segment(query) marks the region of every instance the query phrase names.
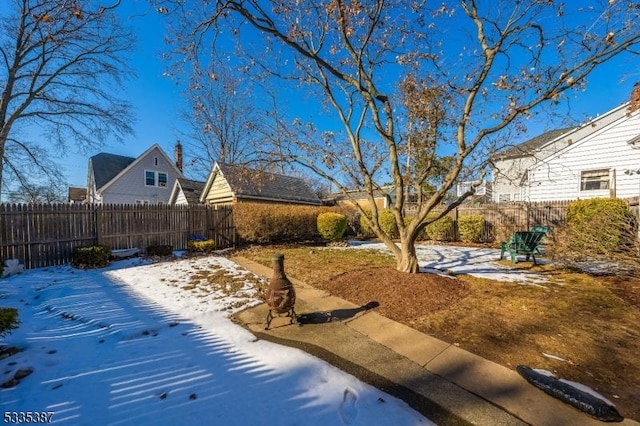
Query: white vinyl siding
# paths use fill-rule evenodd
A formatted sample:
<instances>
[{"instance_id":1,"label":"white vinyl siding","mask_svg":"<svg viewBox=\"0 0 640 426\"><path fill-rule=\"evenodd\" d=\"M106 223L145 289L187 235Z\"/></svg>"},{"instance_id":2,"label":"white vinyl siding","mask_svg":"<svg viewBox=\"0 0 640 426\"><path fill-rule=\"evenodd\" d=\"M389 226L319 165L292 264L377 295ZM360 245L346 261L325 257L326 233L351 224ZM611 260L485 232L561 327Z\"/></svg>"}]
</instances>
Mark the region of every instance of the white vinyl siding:
<instances>
[{"instance_id":1,"label":"white vinyl siding","mask_svg":"<svg viewBox=\"0 0 640 426\"><path fill-rule=\"evenodd\" d=\"M171 189L176 179L181 176L166 156L156 147L148 151L115 180L106 187L102 193L102 203L117 203L134 204L137 200L146 201L151 204L168 203L171 193ZM147 172L153 173L153 185L147 185ZM165 180L164 176L159 183L159 175L163 173L166 177L166 186L158 186ZM158 161L158 167L154 166L156 158Z\"/></svg>"},{"instance_id":2,"label":"white vinyl siding","mask_svg":"<svg viewBox=\"0 0 640 426\"><path fill-rule=\"evenodd\" d=\"M175 203L177 205L188 205L188 201L183 191L181 190L179 190L177 194L177 195Z\"/></svg>"},{"instance_id":3,"label":"white vinyl siding","mask_svg":"<svg viewBox=\"0 0 640 426\"><path fill-rule=\"evenodd\" d=\"M621 118L588 137L576 142L557 154L548 158L545 162L537 165L530 169L530 201L542 201L569 200L581 198L608 197L613 194L611 189L615 188L615 196L619 198L629 198L639 195L639 175L625 175L623 170L640 168L640 150L632 148L628 142L640 134L640 116L638 112L632 115Z\"/></svg>"}]
</instances>

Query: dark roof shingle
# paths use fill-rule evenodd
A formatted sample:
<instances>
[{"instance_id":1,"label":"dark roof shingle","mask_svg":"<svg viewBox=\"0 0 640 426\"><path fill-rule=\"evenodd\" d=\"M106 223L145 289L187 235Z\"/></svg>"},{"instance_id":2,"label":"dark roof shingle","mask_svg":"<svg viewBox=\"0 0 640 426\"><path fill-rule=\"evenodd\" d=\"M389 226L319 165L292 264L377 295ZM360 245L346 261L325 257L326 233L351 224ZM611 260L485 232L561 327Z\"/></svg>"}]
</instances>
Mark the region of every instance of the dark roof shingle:
<instances>
[{"instance_id":1,"label":"dark roof shingle","mask_svg":"<svg viewBox=\"0 0 640 426\"><path fill-rule=\"evenodd\" d=\"M533 155L537 149L559 137L573 129L573 127L565 128L548 131L524 142L499 152L495 155L496 159L502 160L506 159L523 157Z\"/></svg>"},{"instance_id":2,"label":"dark roof shingle","mask_svg":"<svg viewBox=\"0 0 640 426\"><path fill-rule=\"evenodd\" d=\"M178 181L185 197L189 205L194 204L198 204L200 196L205 186L205 182L196 181L183 178L177 178Z\"/></svg>"},{"instance_id":3,"label":"dark roof shingle","mask_svg":"<svg viewBox=\"0 0 640 426\"><path fill-rule=\"evenodd\" d=\"M263 171L250 169L243 166L224 164L218 163L219 168L237 198L248 198L277 201L321 205L321 201L304 180L300 178L282 175Z\"/></svg>"},{"instance_id":4,"label":"dark roof shingle","mask_svg":"<svg viewBox=\"0 0 640 426\"><path fill-rule=\"evenodd\" d=\"M135 161L135 158L106 153L100 153L90 158L90 160L92 165L95 183L97 189L102 187L110 181L123 170L133 162Z\"/></svg>"},{"instance_id":5,"label":"dark roof shingle","mask_svg":"<svg viewBox=\"0 0 640 426\"><path fill-rule=\"evenodd\" d=\"M68 190L68 201L71 202L71 201L80 202L84 201L86 199L87 189L85 188L73 187L69 187Z\"/></svg>"}]
</instances>

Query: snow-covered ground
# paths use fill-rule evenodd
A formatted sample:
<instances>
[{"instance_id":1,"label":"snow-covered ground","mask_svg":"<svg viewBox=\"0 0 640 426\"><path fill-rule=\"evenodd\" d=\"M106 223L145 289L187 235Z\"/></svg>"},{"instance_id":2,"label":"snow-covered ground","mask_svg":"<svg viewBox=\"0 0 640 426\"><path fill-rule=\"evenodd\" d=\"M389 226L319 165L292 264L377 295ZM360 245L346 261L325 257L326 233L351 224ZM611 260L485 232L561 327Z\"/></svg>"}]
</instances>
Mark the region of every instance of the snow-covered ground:
<instances>
[{"instance_id":1,"label":"snow-covered ground","mask_svg":"<svg viewBox=\"0 0 640 426\"><path fill-rule=\"evenodd\" d=\"M152 264L136 259L116 262L102 270L79 270L66 266L32 270L0 280L0 306L19 308L20 327L0 341L0 345L17 347L21 352L0 359L0 383L6 383L19 371L30 373L17 386L0 389L0 408L5 422L13 423L35 417L34 413L52 413L52 423L88 425L389 425L433 424L404 403L301 351L258 340L250 333L229 320L229 313L256 304L254 278L223 257L202 257Z\"/></svg>"},{"instance_id":2,"label":"snow-covered ground","mask_svg":"<svg viewBox=\"0 0 640 426\"><path fill-rule=\"evenodd\" d=\"M458 246L435 245L417 244L416 252L421 271L451 275L465 274L498 281L519 283L525 285L543 285L548 283L548 279L541 274L520 269L514 269L496 262L500 257L500 250L488 248L478 248ZM379 250L385 252L390 252L384 243L351 241L349 249ZM537 259L537 263L545 263L545 259ZM519 256L519 261L524 261L524 256ZM508 252L505 258L509 259Z\"/></svg>"}]
</instances>

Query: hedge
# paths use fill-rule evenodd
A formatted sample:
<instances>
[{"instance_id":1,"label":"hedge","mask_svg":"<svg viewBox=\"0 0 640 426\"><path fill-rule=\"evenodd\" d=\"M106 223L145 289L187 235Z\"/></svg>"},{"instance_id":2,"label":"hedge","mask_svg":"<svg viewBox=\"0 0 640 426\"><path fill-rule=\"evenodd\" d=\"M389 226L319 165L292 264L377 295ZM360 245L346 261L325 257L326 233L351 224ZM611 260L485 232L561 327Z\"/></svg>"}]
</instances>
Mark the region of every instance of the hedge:
<instances>
[{"instance_id":1,"label":"hedge","mask_svg":"<svg viewBox=\"0 0 640 426\"><path fill-rule=\"evenodd\" d=\"M235 227L239 238L242 243L267 243L290 242L321 239L317 227L317 215L329 209L322 207L265 203L243 203L235 204L233 211Z\"/></svg>"},{"instance_id":2,"label":"hedge","mask_svg":"<svg viewBox=\"0 0 640 426\"><path fill-rule=\"evenodd\" d=\"M599 198L573 201L569 204L567 210L566 223L564 229L569 240L569 249L586 253L605 253L611 251L625 250L634 245L637 229L637 221L635 216L631 211L627 202L621 199Z\"/></svg>"}]
</instances>

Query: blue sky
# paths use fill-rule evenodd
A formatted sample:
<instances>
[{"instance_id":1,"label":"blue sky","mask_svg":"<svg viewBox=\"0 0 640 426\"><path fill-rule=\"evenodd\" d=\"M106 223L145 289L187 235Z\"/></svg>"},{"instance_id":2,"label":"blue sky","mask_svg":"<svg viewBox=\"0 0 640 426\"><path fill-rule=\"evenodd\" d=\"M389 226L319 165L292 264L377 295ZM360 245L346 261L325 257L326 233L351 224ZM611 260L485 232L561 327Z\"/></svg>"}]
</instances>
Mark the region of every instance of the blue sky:
<instances>
[{"instance_id":1,"label":"blue sky","mask_svg":"<svg viewBox=\"0 0 640 426\"><path fill-rule=\"evenodd\" d=\"M100 152L106 152L134 157L142 153L153 144L158 143L171 158L175 144L178 139L186 142L183 132L185 127L180 114L187 110L180 87L175 81L162 75L167 65L160 57L164 47L164 16L149 8L147 0L125 1L125 8L122 12L124 17L134 28L138 37L138 43L132 56L132 65L138 73L137 78L127 83L128 99L135 108L136 120L134 124L135 133L127 137L124 143L113 141L94 151L78 153L71 148L68 154L59 160L71 186L85 186L88 158ZM630 92L636 81L640 80L640 62L636 57L629 56L619 58L599 69L590 77L586 93L570 93L570 117L581 121L604 113L629 99ZM553 127L553 122L530 123L529 134L520 137L525 140ZM188 144L185 148L185 164L187 164L190 154ZM188 170L184 172L189 176Z\"/></svg>"},{"instance_id":2,"label":"blue sky","mask_svg":"<svg viewBox=\"0 0 640 426\"><path fill-rule=\"evenodd\" d=\"M82 187L86 185L88 158L100 152L107 152L115 154L136 157L155 143L159 144L169 156L173 158L173 152L176 141L180 138L180 129L183 125L180 120L181 112L185 110L181 89L175 81L163 76L166 65L160 57L164 47L164 29L163 16L149 8L147 0L124 2L123 18L136 30L138 42L132 54L132 67L137 71L138 77L126 83L128 99L135 109L134 135L127 136L124 143L113 141L94 151L70 154L60 159L59 164L64 167L70 186L78 186ZM70 152L74 152L73 147Z\"/></svg>"}]
</instances>

